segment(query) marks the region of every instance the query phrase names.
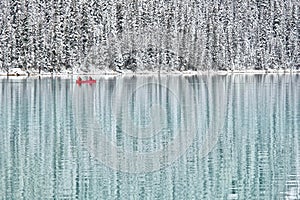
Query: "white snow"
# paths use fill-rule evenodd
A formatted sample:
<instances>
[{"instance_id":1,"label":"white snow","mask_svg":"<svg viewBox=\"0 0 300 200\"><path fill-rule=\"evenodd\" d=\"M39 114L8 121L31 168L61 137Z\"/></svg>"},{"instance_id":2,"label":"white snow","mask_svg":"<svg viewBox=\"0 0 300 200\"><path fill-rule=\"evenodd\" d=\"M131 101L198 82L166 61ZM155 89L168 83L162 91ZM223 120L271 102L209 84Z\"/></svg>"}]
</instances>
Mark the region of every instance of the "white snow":
<instances>
[{"instance_id":1,"label":"white snow","mask_svg":"<svg viewBox=\"0 0 300 200\"><path fill-rule=\"evenodd\" d=\"M300 73L300 70L293 70L289 69L287 70L279 69L257 70L250 69L244 70L220 70L214 71L215 70L200 71L202 70L195 71L189 70L185 71L171 70L152 71L148 70L138 70L134 72L130 70L122 70L114 71L109 69L103 70L95 70L89 73L85 72L79 70L75 72L68 70L62 71L58 73L56 72L53 73L41 70L40 74L37 70L32 70L30 69L26 70L19 68L11 68L8 72L0 71L0 76L42 76L46 77L57 76L63 77L78 76L99 75L103 76L103 75L107 76L126 75L152 75L159 74L164 75L162 74L171 75L193 75L216 74L220 75L239 74L281 74L296 73Z\"/></svg>"},{"instance_id":2,"label":"white snow","mask_svg":"<svg viewBox=\"0 0 300 200\"><path fill-rule=\"evenodd\" d=\"M23 70L20 68L10 68L8 72L8 75L22 76L26 76L28 73L24 70Z\"/></svg>"}]
</instances>

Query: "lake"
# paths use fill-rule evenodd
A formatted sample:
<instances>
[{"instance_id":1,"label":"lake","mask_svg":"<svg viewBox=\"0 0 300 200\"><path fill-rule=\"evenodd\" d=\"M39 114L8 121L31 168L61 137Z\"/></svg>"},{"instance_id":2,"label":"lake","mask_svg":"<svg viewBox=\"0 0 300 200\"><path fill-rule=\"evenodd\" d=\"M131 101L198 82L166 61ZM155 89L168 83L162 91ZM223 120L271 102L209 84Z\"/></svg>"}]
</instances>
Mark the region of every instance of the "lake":
<instances>
[{"instance_id":1,"label":"lake","mask_svg":"<svg viewBox=\"0 0 300 200\"><path fill-rule=\"evenodd\" d=\"M74 78L0 78L0 199L300 199L300 75L282 74L236 75L204 75L194 76L172 75L96 77L97 83L77 85Z\"/></svg>"}]
</instances>

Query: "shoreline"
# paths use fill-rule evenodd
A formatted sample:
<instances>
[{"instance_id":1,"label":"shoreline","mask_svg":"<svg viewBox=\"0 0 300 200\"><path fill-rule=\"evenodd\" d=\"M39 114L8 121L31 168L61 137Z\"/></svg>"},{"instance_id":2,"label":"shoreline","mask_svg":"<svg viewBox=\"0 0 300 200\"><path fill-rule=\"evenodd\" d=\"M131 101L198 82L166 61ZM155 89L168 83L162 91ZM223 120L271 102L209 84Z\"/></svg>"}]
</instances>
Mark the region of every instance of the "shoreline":
<instances>
[{"instance_id":1,"label":"shoreline","mask_svg":"<svg viewBox=\"0 0 300 200\"><path fill-rule=\"evenodd\" d=\"M19 68L14 68L7 72L0 72L0 77L37 77L53 77L76 76L111 76L142 75L192 75L190 76L197 75L226 75L243 74L248 75L271 74L300 74L300 69L296 70L290 70L292 69L284 70L283 69L277 70L270 70L272 69L266 70L230 70L226 71L220 70L215 71L211 70L205 71L163 71L158 72L148 71L136 71L138 72L126 71L118 72L110 70L106 71L88 72L90 73L82 72L75 72L67 71L58 73L46 72L38 73L25 71Z\"/></svg>"}]
</instances>

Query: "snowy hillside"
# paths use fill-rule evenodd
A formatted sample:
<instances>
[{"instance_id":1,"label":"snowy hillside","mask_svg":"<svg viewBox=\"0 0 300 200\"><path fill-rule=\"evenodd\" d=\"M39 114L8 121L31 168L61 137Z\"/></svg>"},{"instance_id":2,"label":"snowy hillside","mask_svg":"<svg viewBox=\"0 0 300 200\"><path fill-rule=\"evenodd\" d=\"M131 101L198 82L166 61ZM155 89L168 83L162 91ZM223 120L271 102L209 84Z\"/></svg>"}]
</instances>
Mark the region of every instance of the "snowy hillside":
<instances>
[{"instance_id":1,"label":"snowy hillside","mask_svg":"<svg viewBox=\"0 0 300 200\"><path fill-rule=\"evenodd\" d=\"M224 70L284 69L300 69L300 8L298 0L278 0L268 1L264 0L234 1L225 0L213 1L183 0L179 1L159 0L114 0L110 1L104 0L63 0L59 1L51 0L47 1L41 0L0 0L0 71L8 72L10 68L21 68L25 70L34 70L38 73L45 72L80 72L115 70L147 71Z\"/></svg>"}]
</instances>

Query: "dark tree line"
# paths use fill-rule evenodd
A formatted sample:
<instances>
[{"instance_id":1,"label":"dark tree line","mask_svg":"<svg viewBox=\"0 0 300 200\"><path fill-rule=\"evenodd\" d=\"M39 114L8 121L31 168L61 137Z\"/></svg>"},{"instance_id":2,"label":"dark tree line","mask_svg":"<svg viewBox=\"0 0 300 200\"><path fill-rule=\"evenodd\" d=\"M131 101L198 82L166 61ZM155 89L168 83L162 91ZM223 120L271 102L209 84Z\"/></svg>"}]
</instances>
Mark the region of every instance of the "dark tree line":
<instances>
[{"instance_id":1,"label":"dark tree line","mask_svg":"<svg viewBox=\"0 0 300 200\"><path fill-rule=\"evenodd\" d=\"M4 72L14 67L38 71L62 71L67 69L88 71L97 69L102 70L109 68L115 69L166 70L178 70L197 69L201 70L244 69L291 69L300 68L300 4L298 0L250 0L246 1L212 0L208 1L188 0L117 0L108 1L104 0L2 0L0 4L0 67Z\"/></svg>"}]
</instances>

